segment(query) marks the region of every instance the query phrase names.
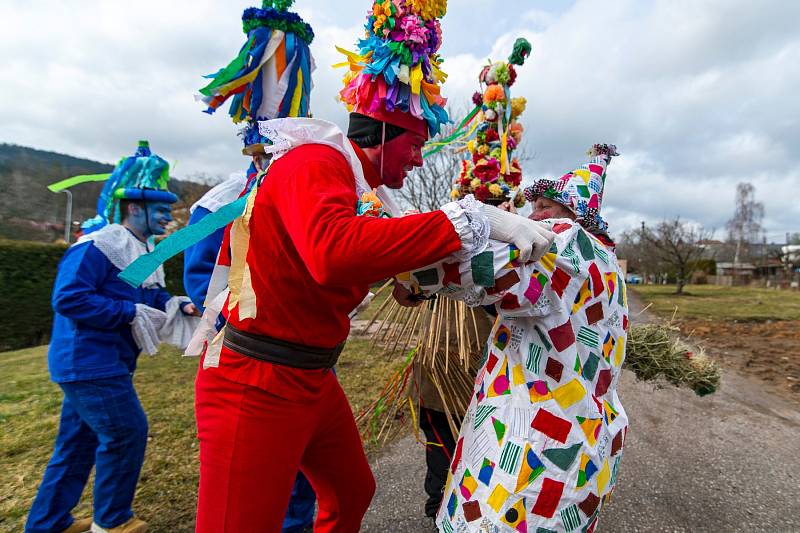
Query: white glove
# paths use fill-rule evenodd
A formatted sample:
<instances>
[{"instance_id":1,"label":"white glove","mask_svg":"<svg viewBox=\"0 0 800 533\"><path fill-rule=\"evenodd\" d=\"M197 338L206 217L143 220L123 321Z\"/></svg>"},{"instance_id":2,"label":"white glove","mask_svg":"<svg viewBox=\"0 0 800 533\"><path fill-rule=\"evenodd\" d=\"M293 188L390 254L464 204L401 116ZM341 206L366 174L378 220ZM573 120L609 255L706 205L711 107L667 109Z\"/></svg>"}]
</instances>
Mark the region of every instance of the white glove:
<instances>
[{"instance_id":1,"label":"white glove","mask_svg":"<svg viewBox=\"0 0 800 533\"><path fill-rule=\"evenodd\" d=\"M165 325L167 318L166 313L141 303L136 304L136 314L134 320L130 323L132 327L132 335L139 348L150 355L156 355L160 343L159 334L159 330Z\"/></svg>"},{"instance_id":2,"label":"white glove","mask_svg":"<svg viewBox=\"0 0 800 533\"><path fill-rule=\"evenodd\" d=\"M482 212L490 223L490 238L495 240L513 244L520 250L520 262L537 261L547 253L556 235L551 231L548 224L531 220L522 216L504 211L494 206L482 204Z\"/></svg>"}]
</instances>

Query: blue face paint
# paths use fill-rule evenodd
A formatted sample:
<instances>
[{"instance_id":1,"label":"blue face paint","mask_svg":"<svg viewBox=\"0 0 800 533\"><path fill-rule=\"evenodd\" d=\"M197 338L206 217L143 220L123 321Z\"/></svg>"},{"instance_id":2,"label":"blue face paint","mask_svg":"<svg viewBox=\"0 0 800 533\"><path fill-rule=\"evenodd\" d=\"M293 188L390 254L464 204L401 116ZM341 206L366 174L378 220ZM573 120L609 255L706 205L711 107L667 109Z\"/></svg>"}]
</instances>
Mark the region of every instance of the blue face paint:
<instances>
[{"instance_id":1,"label":"blue face paint","mask_svg":"<svg viewBox=\"0 0 800 533\"><path fill-rule=\"evenodd\" d=\"M170 204L150 202L145 204L144 207L135 206L126 219L127 224L137 233L145 238L155 235L161 235L165 233L167 224L173 220L171 214L172 208Z\"/></svg>"}]
</instances>

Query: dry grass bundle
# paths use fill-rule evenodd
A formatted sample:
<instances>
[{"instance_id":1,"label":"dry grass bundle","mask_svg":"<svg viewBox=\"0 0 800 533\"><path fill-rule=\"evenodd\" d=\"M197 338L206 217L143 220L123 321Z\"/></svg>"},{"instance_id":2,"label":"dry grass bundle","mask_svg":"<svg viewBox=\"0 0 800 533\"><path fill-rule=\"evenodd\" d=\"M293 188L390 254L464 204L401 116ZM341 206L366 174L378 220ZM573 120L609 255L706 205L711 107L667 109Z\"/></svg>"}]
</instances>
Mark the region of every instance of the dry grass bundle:
<instances>
[{"instance_id":1,"label":"dry grass bundle","mask_svg":"<svg viewBox=\"0 0 800 533\"><path fill-rule=\"evenodd\" d=\"M720 370L717 364L702 351L695 352L686 344L675 336L677 329L667 325L647 324L633 327L629 330L625 367L633 372L641 381L656 381L663 380L675 386L691 388L699 397L716 392L720 379Z\"/></svg>"}]
</instances>

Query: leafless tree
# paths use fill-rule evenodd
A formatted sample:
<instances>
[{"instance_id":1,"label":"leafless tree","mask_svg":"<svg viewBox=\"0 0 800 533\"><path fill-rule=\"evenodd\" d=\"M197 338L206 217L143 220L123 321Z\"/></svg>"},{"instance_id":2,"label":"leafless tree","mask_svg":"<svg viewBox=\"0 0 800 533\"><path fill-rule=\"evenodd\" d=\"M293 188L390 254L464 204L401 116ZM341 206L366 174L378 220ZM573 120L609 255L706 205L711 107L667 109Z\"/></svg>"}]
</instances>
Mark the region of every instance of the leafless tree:
<instances>
[{"instance_id":1,"label":"leafless tree","mask_svg":"<svg viewBox=\"0 0 800 533\"><path fill-rule=\"evenodd\" d=\"M704 249L701 243L710 239L713 233L698 226L681 221L680 218L662 221L652 229L643 224L639 232L639 243L642 248L640 252L675 270L676 276L676 294L683 294L684 287L690 280L693 273L698 267L698 261L703 255Z\"/></svg>"},{"instance_id":2,"label":"leafless tree","mask_svg":"<svg viewBox=\"0 0 800 533\"><path fill-rule=\"evenodd\" d=\"M405 181L404 187L394 192L398 200L406 206L422 212L434 211L449 200L454 180L458 177L463 156L447 149L438 152L425 159L424 165L420 168L414 170Z\"/></svg>"},{"instance_id":3,"label":"leafless tree","mask_svg":"<svg viewBox=\"0 0 800 533\"><path fill-rule=\"evenodd\" d=\"M734 248L734 271L742 259L751 259L750 244L756 243L760 240L762 232L762 224L764 216L764 204L755 200L755 189L753 185L746 182L737 184L734 216L727 223L728 241Z\"/></svg>"}]
</instances>

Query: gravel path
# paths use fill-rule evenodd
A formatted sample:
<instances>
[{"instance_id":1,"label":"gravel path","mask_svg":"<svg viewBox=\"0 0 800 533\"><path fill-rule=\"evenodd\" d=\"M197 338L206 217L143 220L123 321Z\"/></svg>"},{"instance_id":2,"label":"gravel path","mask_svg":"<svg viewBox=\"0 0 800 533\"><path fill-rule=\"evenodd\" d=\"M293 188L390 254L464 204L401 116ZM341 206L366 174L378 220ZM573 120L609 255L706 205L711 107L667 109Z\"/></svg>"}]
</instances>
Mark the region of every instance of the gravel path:
<instances>
[{"instance_id":1,"label":"gravel path","mask_svg":"<svg viewBox=\"0 0 800 533\"><path fill-rule=\"evenodd\" d=\"M798 406L762 390L758 382L729 371L723 375L721 389L711 397L700 398L687 391L672 388L656 390L650 385L638 382L630 372L624 372L619 391L630 420L631 427L614 497L602 514L598 530L602 532L800 532L800 498L797 486L800 481L800 410ZM361 528L366 532L416 532L435 531L432 522L423 516L424 449L410 436L390 446L371 463L379 487Z\"/></svg>"}]
</instances>

